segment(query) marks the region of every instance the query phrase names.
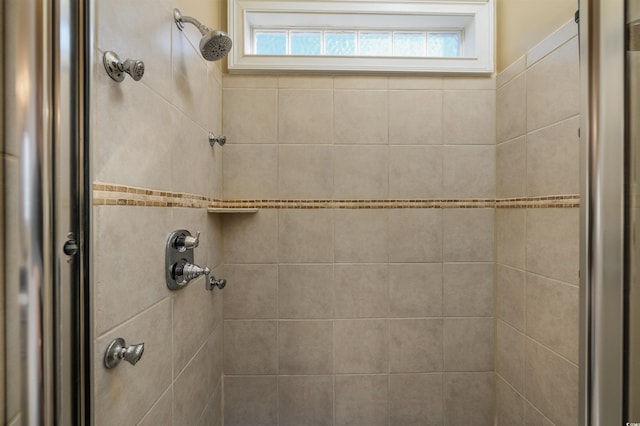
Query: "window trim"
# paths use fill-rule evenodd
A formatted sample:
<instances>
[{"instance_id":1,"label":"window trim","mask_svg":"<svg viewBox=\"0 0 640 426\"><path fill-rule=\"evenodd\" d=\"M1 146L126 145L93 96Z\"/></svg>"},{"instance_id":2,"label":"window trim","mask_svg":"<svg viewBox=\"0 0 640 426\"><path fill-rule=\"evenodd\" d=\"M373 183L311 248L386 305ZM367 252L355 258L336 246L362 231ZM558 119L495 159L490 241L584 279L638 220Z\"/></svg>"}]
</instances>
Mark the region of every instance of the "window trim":
<instances>
[{"instance_id":1,"label":"window trim","mask_svg":"<svg viewBox=\"0 0 640 426\"><path fill-rule=\"evenodd\" d=\"M234 46L228 57L229 73L282 72L359 72L420 73L450 73L485 74L494 72L494 29L495 15L494 0L435 1L425 0L351 0L345 1L328 0L228 0L228 20L229 32L234 41ZM447 15L453 17L463 15L472 17L472 23L462 30L473 43L470 56L437 58L429 57L386 57L364 56L360 57L295 55L255 55L244 52L250 48L252 41L252 29L247 22L249 16L260 12L289 14L293 13L320 14L333 13L356 14L393 14L407 16L420 16ZM398 31L393 27L389 26L388 31Z\"/></svg>"}]
</instances>

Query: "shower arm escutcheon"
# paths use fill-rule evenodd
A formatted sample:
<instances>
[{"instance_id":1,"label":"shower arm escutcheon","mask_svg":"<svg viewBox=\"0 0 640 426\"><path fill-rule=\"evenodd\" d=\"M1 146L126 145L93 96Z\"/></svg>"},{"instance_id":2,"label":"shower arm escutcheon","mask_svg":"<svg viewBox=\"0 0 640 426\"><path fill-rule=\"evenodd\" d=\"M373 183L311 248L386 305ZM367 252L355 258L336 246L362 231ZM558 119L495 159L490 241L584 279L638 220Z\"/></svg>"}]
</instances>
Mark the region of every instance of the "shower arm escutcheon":
<instances>
[{"instance_id":1,"label":"shower arm escutcheon","mask_svg":"<svg viewBox=\"0 0 640 426\"><path fill-rule=\"evenodd\" d=\"M125 77L125 73L130 75L134 81L138 81L143 77L145 69L144 62L140 60L126 59L123 63L114 51L106 51L103 56L103 63L108 75L116 82L122 82Z\"/></svg>"}]
</instances>

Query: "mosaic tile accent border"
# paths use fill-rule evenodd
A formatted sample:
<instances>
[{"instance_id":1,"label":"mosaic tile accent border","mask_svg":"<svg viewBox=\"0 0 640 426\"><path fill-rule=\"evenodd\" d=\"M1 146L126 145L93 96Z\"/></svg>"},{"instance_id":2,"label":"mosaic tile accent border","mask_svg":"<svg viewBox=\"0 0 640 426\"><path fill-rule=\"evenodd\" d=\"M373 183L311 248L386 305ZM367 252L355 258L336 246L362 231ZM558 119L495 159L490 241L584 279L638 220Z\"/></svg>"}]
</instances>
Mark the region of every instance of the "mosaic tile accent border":
<instances>
[{"instance_id":1,"label":"mosaic tile accent border","mask_svg":"<svg viewBox=\"0 0 640 426\"><path fill-rule=\"evenodd\" d=\"M468 199L464 200L450 199L399 199L377 200L336 200L330 199L296 200L222 200L199 195L96 182L93 186L93 205L164 207L232 209L415 209L438 208L574 208L580 206L580 196L576 194L534 197L527 197L496 199Z\"/></svg>"}]
</instances>

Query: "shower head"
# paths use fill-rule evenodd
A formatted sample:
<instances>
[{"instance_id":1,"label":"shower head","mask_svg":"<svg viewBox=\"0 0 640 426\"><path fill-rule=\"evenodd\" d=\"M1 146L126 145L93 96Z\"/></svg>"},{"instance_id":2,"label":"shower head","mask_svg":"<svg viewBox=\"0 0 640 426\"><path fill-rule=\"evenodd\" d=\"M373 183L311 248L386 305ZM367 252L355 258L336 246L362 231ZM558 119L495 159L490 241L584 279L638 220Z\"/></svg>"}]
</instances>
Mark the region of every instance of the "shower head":
<instances>
[{"instance_id":1,"label":"shower head","mask_svg":"<svg viewBox=\"0 0 640 426\"><path fill-rule=\"evenodd\" d=\"M202 35L199 45L200 51L205 60L212 61L216 61L224 57L230 52L232 45L232 40L225 32L218 30L212 30L202 24L194 18L187 16L183 16L177 8L173 9L174 19L178 28L182 31L184 27L185 22L190 23L196 26Z\"/></svg>"}]
</instances>

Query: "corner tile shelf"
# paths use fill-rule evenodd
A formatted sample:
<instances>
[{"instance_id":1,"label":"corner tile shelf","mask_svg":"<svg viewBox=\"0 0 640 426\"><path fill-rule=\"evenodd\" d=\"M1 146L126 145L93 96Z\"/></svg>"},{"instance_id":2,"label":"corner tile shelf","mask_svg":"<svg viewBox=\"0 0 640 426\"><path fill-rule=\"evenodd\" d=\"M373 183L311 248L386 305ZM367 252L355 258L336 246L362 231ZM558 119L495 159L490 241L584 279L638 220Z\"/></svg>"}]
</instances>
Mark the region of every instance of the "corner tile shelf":
<instances>
[{"instance_id":1,"label":"corner tile shelf","mask_svg":"<svg viewBox=\"0 0 640 426\"><path fill-rule=\"evenodd\" d=\"M240 213L241 214L253 214L258 212L258 208L208 208L207 211L212 214L232 214L230 213L236 214Z\"/></svg>"}]
</instances>

